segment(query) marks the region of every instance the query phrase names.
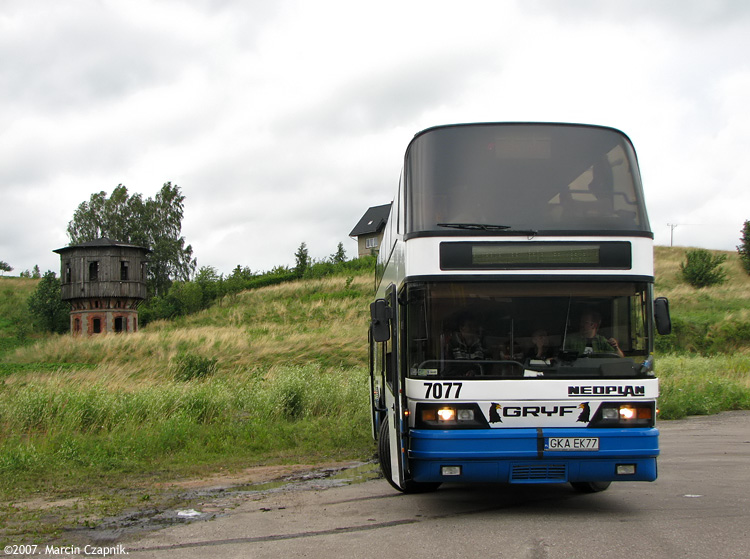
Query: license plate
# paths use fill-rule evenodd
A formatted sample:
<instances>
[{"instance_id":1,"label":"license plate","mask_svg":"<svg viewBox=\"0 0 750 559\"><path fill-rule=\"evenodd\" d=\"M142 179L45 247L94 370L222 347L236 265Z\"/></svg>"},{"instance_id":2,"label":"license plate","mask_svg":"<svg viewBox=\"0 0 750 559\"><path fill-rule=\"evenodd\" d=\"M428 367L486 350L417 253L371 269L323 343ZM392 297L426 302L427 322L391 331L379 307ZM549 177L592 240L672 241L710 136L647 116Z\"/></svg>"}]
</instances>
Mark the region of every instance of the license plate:
<instances>
[{"instance_id":1,"label":"license plate","mask_svg":"<svg viewBox=\"0 0 750 559\"><path fill-rule=\"evenodd\" d=\"M599 451L599 438L587 437L551 437L546 439L545 450L554 451Z\"/></svg>"}]
</instances>

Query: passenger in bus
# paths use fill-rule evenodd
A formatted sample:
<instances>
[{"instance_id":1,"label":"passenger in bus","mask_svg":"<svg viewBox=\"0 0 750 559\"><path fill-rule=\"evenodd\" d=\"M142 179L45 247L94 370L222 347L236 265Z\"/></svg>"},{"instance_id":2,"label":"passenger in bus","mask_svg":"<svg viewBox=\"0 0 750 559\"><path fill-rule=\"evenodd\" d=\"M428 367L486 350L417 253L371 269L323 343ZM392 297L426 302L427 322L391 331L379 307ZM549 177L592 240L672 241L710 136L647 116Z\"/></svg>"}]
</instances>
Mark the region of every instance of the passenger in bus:
<instances>
[{"instance_id":1,"label":"passenger in bus","mask_svg":"<svg viewBox=\"0 0 750 559\"><path fill-rule=\"evenodd\" d=\"M608 339L598 333L601 323L601 315L594 311L587 311L580 317L580 331L569 336L565 344L565 349L579 352L579 354L606 353L615 353L621 357L625 357L616 339L612 337Z\"/></svg>"},{"instance_id":2,"label":"passenger in bus","mask_svg":"<svg viewBox=\"0 0 750 559\"><path fill-rule=\"evenodd\" d=\"M476 320L468 316L464 316L459 319L458 329L451 337L449 344L449 358L460 360L481 360L485 359L485 350L482 345L479 326Z\"/></svg>"},{"instance_id":3,"label":"passenger in bus","mask_svg":"<svg viewBox=\"0 0 750 559\"><path fill-rule=\"evenodd\" d=\"M556 350L550 346L549 339L546 331L542 329L539 329L534 331L531 338L532 343L532 347L527 350L525 357L529 359L540 360L546 360L556 356Z\"/></svg>"}]
</instances>

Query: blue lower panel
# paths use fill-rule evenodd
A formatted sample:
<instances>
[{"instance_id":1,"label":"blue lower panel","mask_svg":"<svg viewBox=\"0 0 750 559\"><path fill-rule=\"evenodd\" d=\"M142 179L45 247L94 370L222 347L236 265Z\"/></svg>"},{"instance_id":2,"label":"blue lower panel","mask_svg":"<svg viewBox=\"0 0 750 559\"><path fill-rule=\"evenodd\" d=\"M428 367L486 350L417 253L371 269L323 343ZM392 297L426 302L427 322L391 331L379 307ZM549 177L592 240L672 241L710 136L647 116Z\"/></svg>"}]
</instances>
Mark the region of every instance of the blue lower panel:
<instances>
[{"instance_id":1,"label":"blue lower panel","mask_svg":"<svg viewBox=\"0 0 750 559\"><path fill-rule=\"evenodd\" d=\"M431 430L411 430L409 455L412 478L418 482L448 481L462 482L553 483L584 481L654 481L657 476L656 458L658 454L658 428L602 429L557 429L543 429ZM599 439L599 451L545 451L545 445L549 437L583 437ZM442 466L460 466L460 475L442 475ZM633 465L634 473L616 474L617 465Z\"/></svg>"}]
</instances>

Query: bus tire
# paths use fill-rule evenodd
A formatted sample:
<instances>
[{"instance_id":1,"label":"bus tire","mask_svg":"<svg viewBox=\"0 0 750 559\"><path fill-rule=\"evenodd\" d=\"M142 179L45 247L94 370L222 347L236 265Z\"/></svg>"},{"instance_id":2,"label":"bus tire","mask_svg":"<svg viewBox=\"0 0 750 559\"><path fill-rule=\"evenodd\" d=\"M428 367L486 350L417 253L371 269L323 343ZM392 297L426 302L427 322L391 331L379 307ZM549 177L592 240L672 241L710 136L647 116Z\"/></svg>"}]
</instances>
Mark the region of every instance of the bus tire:
<instances>
[{"instance_id":1,"label":"bus tire","mask_svg":"<svg viewBox=\"0 0 750 559\"><path fill-rule=\"evenodd\" d=\"M390 485L397 490L406 494L431 492L437 490L441 483L437 482L420 483L412 480L406 480L403 488L392 480L391 462L389 440L389 431L388 418L386 415L381 422L378 443L378 456L381 472Z\"/></svg>"},{"instance_id":2,"label":"bus tire","mask_svg":"<svg viewBox=\"0 0 750 559\"><path fill-rule=\"evenodd\" d=\"M603 491L607 489L610 485L612 481L594 481L590 482L571 482L571 486L577 491L583 493L594 493Z\"/></svg>"}]
</instances>

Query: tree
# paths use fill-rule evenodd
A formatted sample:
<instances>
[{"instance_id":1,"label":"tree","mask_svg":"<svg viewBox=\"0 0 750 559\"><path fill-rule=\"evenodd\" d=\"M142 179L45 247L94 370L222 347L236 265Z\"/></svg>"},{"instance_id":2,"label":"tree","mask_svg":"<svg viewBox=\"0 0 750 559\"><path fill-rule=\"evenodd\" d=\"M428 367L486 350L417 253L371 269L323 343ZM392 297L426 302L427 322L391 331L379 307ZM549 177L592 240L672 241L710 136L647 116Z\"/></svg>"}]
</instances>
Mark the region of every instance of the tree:
<instances>
[{"instance_id":1,"label":"tree","mask_svg":"<svg viewBox=\"0 0 750 559\"><path fill-rule=\"evenodd\" d=\"M228 294L231 297L233 297L243 290L247 288L247 286L256 276L249 267L244 267L237 265L230 276L227 277L224 281L224 293Z\"/></svg>"},{"instance_id":2,"label":"tree","mask_svg":"<svg viewBox=\"0 0 750 559\"><path fill-rule=\"evenodd\" d=\"M694 250L688 250L686 254L686 262L680 264L680 270L685 280L691 285L696 288L700 288L723 283L726 279L726 271L718 267L728 258L725 254L713 255L708 250L702 249L696 249Z\"/></svg>"},{"instance_id":3,"label":"tree","mask_svg":"<svg viewBox=\"0 0 750 559\"><path fill-rule=\"evenodd\" d=\"M307 248L305 242L302 242L295 254L296 262L295 268L294 270L297 277L302 277L308 268L310 264L310 260Z\"/></svg>"},{"instance_id":4,"label":"tree","mask_svg":"<svg viewBox=\"0 0 750 559\"><path fill-rule=\"evenodd\" d=\"M745 220L741 234L741 244L736 247L739 254L742 265L746 272L750 275L750 220Z\"/></svg>"},{"instance_id":5,"label":"tree","mask_svg":"<svg viewBox=\"0 0 750 559\"><path fill-rule=\"evenodd\" d=\"M38 265L34 265L34 266L31 273L31 278L34 279L39 279L42 277L40 269Z\"/></svg>"},{"instance_id":6,"label":"tree","mask_svg":"<svg viewBox=\"0 0 750 559\"><path fill-rule=\"evenodd\" d=\"M212 302L223 297L224 293L224 281L223 276L219 274L215 268L211 266L203 266L197 272L194 282L200 287L202 294L202 304L203 308L207 308Z\"/></svg>"},{"instance_id":7,"label":"tree","mask_svg":"<svg viewBox=\"0 0 750 559\"><path fill-rule=\"evenodd\" d=\"M140 194L129 196L126 186L119 184L108 199L105 191L93 194L88 202L81 203L76 210L67 230L71 244L78 244L103 237L152 249L148 271L148 286L151 294L166 294L173 280L188 281L196 266L196 261L193 257L191 244L186 246L184 238L181 234L181 224L184 213L184 196L177 185L166 182L155 197L144 200Z\"/></svg>"},{"instance_id":8,"label":"tree","mask_svg":"<svg viewBox=\"0 0 750 559\"><path fill-rule=\"evenodd\" d=\"M28 301L29 309L37 326L42 330L60 333L66 332L69 328L69 305L61 300L61 283L54 272L48 270L42 277L35 290L29 297Z\"/></svg>"},{"instance_id":9,"label":"tree","mask_svg":"<svg viewBox=\"0 0 750 559\"><path fill-rule=\"evenodd\" d=\"M337 247L337 251L331 255L331 261L335 264L340 264L346 261L346 256L345 251L341 242L339 242Z\"/></svg>"},{"instance_id":10,"label":"tree","mask_svg":"<svg viewBox=\"0 0 750 559\"><path fill-rule=\"evenodd\" d=\"M8 264L8 263L4 261L0 261L0 272L9 272L13 270L13 267Z\"/></svg>"}]
</instances>

